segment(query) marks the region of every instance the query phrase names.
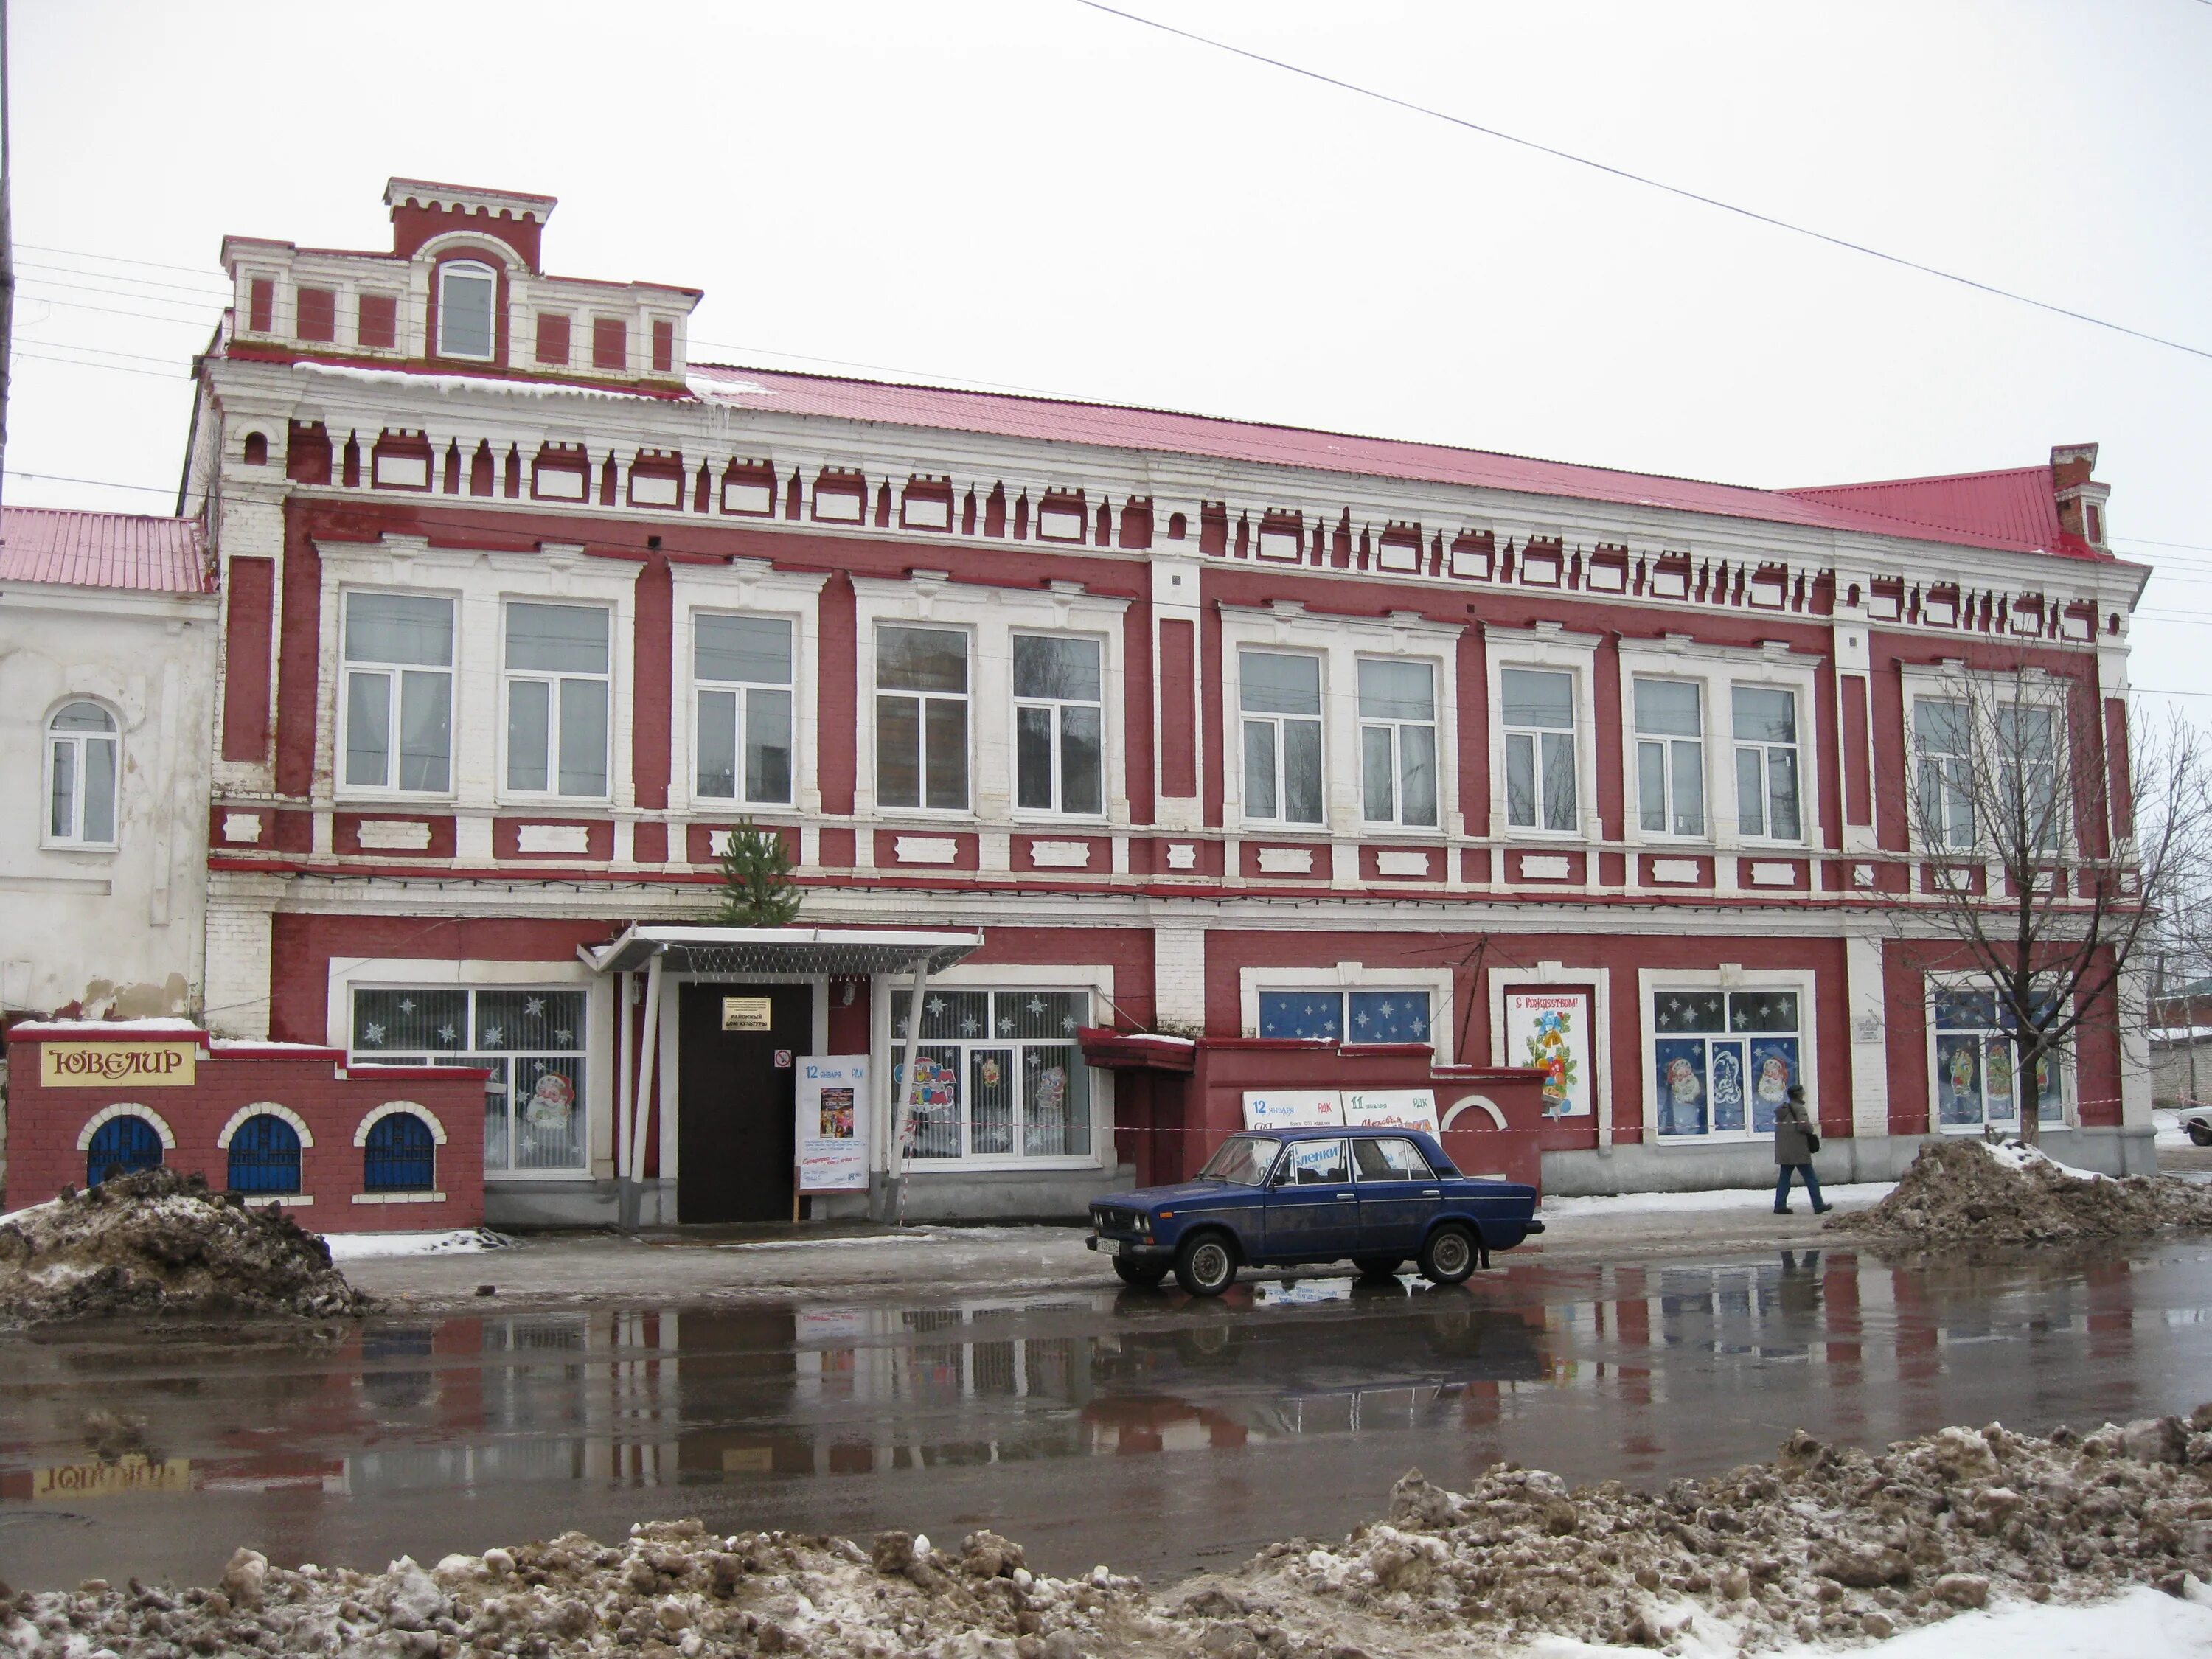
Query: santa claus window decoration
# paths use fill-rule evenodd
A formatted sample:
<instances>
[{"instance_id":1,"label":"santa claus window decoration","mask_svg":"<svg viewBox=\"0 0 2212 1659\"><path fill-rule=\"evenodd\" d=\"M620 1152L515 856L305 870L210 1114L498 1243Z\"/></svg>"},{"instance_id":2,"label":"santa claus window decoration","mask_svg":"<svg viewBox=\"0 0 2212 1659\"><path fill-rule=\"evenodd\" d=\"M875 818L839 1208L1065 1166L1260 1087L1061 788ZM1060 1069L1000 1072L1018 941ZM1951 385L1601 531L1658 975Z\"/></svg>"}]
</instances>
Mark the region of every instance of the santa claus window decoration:
<instances>
[{"instance_id":1,"label":"santa claus window decoration","mask_svg":"<svg viewBox=\"0 0 2212 1659\"><path fill-rule=\"evenodd\" d=\"M505 1174L582 1170L586 1166L586 994L580 990L520 988L453 988L356 987L353 993L353 1027L349 1051L356 1063L470 1066L487 1069L484 1172L494 1178Z\"/></svg>"},{"instance_id":2,"label":"santa claus window decoration","mask_svg":"<svg viewBox=\"0 0 2212 1659\"><path fill-rule=\"evenodd\" d=\"M1796 989L1660 990L1652 994L1651 1024L1659 1134L1663 1138L1767 1135L1773 1132L1776 1116L1790 1085L1800 1080L1802 998Z\"/></svg>"}]
</instances>

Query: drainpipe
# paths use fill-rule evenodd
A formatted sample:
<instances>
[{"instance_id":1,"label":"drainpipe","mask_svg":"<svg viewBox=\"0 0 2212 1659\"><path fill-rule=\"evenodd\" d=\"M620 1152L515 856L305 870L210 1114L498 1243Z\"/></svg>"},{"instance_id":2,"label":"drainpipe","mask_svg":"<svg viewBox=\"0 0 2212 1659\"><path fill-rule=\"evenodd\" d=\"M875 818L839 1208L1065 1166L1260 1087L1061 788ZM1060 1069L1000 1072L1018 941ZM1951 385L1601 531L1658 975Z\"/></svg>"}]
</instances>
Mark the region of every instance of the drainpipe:
<instances>
[{"instance_id":1,"label":"drainpipe","mask_svg":"<svg viewBox=\"0 0 2212 1659\"><path fill-rule=\"evenodd\" d=\"M616 1155L616 1168L625 1179L631 1160L631 1116L635 1079L633 1068L635 976L629 971L617 974L617 1087L616 1122L618 1142Z\"/></svg>"},{"instance_id":2,"label":"drainpipe","mask_svg":"<svg viewBox=\"0 0 2212 1659\"><path fill-rule=\"evenodd\" d=\"M894 1115L889 1164L895 1194L896 1225L904 1227L907 1185L906 1146L911 1130L917 1091L916 1066L929 959L927 956L916 959L913 969L907 1030L901 1074L902 1086Z\"/></svg>"},{"instance_id":3,"label":"drainpipe","mask_svg":"<svg viewBox=\"0 0 2212 1659\"><path fill-rule=\"evenodd\" d=\"M664 956L658 948L648 962L642 1036L640 1046L637 1091L633 1108L625 1226L639 1225L645 1162L647 1131L654 1084L655 1060L660 1043L659 1015Z\"/></svg>"}]
</instances>

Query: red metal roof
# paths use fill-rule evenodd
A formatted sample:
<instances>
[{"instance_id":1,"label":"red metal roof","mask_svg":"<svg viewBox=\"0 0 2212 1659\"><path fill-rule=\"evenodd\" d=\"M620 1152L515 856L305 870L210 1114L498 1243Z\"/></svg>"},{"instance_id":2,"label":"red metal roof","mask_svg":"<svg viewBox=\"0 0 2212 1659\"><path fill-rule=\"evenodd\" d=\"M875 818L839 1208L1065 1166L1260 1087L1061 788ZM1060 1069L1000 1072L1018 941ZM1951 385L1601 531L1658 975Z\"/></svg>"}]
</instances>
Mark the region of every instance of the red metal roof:
<instances>
[{"instance_id":1,"label":"red metal roof","mask_svg":"<svg viewBox=\"0 0 2212 1659\"><path fill-rule=\"evenodd\" d=\"M1946 479L1779 491L1632 472L1474 450L1139 408L696 363L690 366L694 391L723 405L906 426L1208 457L1412 481L1455 484L2083 558L2105 556L2059 533L2047 467ZM2039 516L2027 503L2028 478L2040 478L2045 500Z\"/></svg>"},{"instance_id":2,"label":"red metal roof","mask_svg":"<svg viewBox=\"0 0 2212 1659\"><path fill-rule=\"evenodd\" d=\"M64 584L156 592L198 593L213 591L198 520L21 507L0 507L0 580Z\"/></svg>"}]
</instances>

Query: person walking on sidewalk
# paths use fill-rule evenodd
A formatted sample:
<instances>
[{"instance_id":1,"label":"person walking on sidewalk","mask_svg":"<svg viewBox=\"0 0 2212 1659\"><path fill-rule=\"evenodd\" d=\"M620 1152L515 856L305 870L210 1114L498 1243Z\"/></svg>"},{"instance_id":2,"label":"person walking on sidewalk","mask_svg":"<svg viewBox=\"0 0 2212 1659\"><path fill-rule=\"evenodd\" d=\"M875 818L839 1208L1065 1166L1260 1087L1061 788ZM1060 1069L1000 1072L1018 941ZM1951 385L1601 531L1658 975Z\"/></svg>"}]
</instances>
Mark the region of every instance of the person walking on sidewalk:
<instances>
[{"instance_id":1,"label":"person walking on sidewalk","mask_svg":"<svg viewBox=\"0 0 2212 1659\"><path fill-rule=\"evenodd\" d=\"M1779 1169L1773 1209L1776 1214L1791 1214L1789 1200L1793 1171L1802 1177L1815 1214L1824 1213L1832 1207L1821 1198L1818 1179L1811 1161L1820 1143L1807 1106L1803 1085L1793 1084L1788 1090L1785 1102L1778 1109L1774 1135L1774 1155Z\"/></svg>"}]
</instances>

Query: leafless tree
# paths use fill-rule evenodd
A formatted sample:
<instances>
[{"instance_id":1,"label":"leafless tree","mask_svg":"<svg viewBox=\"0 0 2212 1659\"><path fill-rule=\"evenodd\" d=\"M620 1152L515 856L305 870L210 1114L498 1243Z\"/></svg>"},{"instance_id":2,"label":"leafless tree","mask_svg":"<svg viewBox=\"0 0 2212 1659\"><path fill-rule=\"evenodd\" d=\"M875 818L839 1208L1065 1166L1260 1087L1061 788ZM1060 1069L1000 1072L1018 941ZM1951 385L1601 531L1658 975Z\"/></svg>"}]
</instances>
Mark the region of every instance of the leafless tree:
<instances>
[{"instance_id":1,"label":"leafless tree","mask_svg":"<svg viewBox=\"0 0 2212 1659\"><path fill-rule=\"evenodd\" d=\"M1938 687L1908 702L1905 791L1915 850L1924 872L1916 900L1896 908L1896 936L1949 942L1947 963L1973 988L1930 994L1929 1012L1971 1006L1990 1013L1986 1036L1939 1037L1937 1092L1971 1086L1992 1108L2008 1097L2022 1141L2037 1143L2048 1081L2085 1028L2148 1021L2148 971L2162 938L2203 890L2212 841L2211 781L2199 736L2177 717L2161 725L2132 715L2121 732L2107 732L2098 702L2075 681L2023 662L1996 672L1949 668Z\"/></svg>"}]
</instances>

